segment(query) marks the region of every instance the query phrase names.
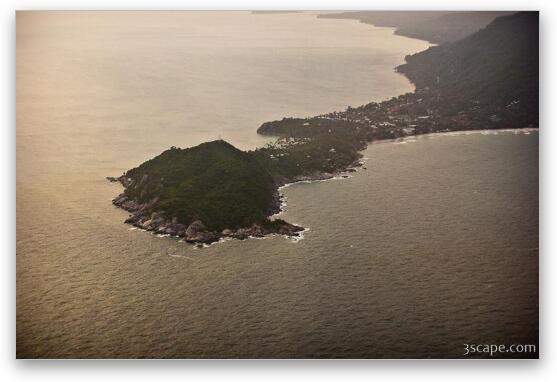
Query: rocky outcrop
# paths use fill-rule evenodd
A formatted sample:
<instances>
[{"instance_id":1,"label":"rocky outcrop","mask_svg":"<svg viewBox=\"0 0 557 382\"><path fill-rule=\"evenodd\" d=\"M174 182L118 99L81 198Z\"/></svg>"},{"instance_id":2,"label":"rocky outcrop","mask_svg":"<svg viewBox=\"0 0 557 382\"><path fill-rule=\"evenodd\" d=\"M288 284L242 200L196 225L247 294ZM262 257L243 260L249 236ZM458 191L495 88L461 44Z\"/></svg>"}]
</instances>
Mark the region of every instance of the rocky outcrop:
<instances>
[{"instance_id":1,"label":"rocky outcrop","mask_svg":"<svg viewBox=\"0 0 557 382\"><path fill-rule=\"evenodd\" d=\"M185 241L192 243L199 243L208 244L213 242L219 240L218 235L214 232L209 231L202 221L196 220L189 225L185 231Z\"/></svg>"},{"instance_id":2,"label":"rocky outcrop","mask_svg":"<svg viewBox=\"0 0 557 382\"><path fill-rule=\"evenodd\" d=\"M276 234L282 235L290 237L295 237L299 236L299 233L304 230L302 227L291 224L290 223L282 222L279 227L272 228L264 227L258 224L254 224L250 227L246 228L242 228L235 230L223 230L221 234L223 238L224 237L228 237L240 240L244 240L251 237L255 238L259 238L267 236L267 235Z\"/></svg>"}]
</instances>

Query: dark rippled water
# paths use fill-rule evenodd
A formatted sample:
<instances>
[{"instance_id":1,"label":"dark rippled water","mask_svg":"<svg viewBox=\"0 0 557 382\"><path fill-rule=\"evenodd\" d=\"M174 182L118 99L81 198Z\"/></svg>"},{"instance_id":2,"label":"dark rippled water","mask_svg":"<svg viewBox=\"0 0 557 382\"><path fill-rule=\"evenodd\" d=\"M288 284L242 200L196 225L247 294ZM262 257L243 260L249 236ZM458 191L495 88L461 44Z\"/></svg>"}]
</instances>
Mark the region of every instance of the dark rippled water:
<instances>
[{"instance_id":1,"label":"dark rippled water","mask_svg":"<svg viewBox=\"0 0 557 382\"><path fill-rule=\"evenodd\" d=\"M157 18L122 14L83 15L50 13L47 18L18 19L17 150L17 357L106 357L461 357L464 343L537 343L538 293L538 133L502 132L498 134L436 135L407 141L372 144L365 152L367 170L360 169L349 179L293 185L284 189L288 203L283 218L310 228L299 243L280 237L225 242L198 250L171 238L161 238L124 226L125 213L109 203L122 189L105 181L104 175L116 175L172 145L188 146L210 138L215 126L223 126L223 134L241 147L251 147L264 141L254 134L258 123L286 114L274 104L303 115L338 108L411 90L410 84L391 70L408 53L425 48L426 44L394 35L389 31L345 20L320 20L309 14L220 16L218 24L206 22L216 15L184 15L157 13ZM201 83L207 85L197 98L186 92ZM262 78L267 78L273 93L259 91ZM350 68L349 77L335 76L339 67ZM196 50L200 38L213 42ZM204 110L217 103L221 106L208 115ZM320 67L319 62L338 63Z\"/></svg>"},{"instance_id":2,"label":"dark rippled water","mask_svg":"<svg viewBox=\"0 0 557 382\"><path fill-rule=\"evenodd\" d=\"M297 244L281 237L224 242L198 251L178 241L128 229L120 223L126 214L103 206L119 187L102 183L103 197L89 207L87 218L72 208L63 211L54 228L62 237L52 243L52 220L20 205L17 216L32 216L44 229L20 240L18 256L18 355L28 357L331 357L461 357L464 343L537 343L538 293L538 134L506 133L491 135L428 136L403 144L389 142L373 144L365 152L367 170L360 170L349 179L293 185L284 189L288 206L283 218L311 228ZM65 235L76 237L73 241L64 240ZM92 220L97 228L88 231ZM103 180L91 180L91 187ZM58 251L44 251L54 246Z\"/></svg>"}]
</instances>

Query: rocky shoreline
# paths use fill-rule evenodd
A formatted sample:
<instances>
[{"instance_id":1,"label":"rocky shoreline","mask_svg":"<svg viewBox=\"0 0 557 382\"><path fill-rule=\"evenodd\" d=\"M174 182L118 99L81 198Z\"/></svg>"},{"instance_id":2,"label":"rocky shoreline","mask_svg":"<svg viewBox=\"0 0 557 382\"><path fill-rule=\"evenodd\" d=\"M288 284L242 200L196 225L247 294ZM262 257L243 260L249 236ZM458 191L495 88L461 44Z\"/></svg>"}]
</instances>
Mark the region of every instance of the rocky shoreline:
<instances>
[{"instance_id":1,"label":"rocky shoreline","mask_svg":"<svg viewBox=\"0 0 557 382\"><path fill-rule=\"evenodd\" d=\"M138 228L157 234L161 234L181 238L186 242L200 247L209 244L228 238L242 240L250 238L261 238L270 235L277 234L298 239L305 228L285 222L277 226L266 226L255 223L248 227L233 229L225 229L221 231L210 231L201 220L197 220L188 225L179 223L176 218L166 219L164 212L148 212L158 199L154 199L147 203L139 203L130 199L122 193L111 201L114 205L125 210L131 214L124 222ZM268 215L272 215L280 211L281 197L277 189L273 198L273 205ZM122 177L106 177L107 181L120 183L126 188L133 184L133 179Z\"/></svg>"}]
</instances>

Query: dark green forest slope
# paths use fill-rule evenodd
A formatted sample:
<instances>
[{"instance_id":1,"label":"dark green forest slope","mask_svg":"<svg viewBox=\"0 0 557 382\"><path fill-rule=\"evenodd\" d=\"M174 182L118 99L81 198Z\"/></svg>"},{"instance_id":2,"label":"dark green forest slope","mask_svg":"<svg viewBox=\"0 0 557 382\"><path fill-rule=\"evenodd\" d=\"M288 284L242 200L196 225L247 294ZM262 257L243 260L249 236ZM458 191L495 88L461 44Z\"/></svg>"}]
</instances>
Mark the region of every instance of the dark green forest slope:
<instances>
[{"instance_id":1,"label":"dark green forest slope","mask_svg":"<svg viewBox=\"0 0 557 382\"><path fill-rule=\"evenodd\" d=\"M485 109L487 113L494 113L505 108L515 108L515 118L520 118L521 123L537 125L538 116L539 60L538 33L538 12L520 12L512 16L499 17L484 29L460 41L431 48L423 52L406 57L407 63L397 68L416 85L418 91L426 91L433 96L437 96L441 107L448 113L457 111L475 104Z\"/></svg>"},{"instance_id":2,"label":"dark green forest slope","mask_svg":"<svg viewBox=\"0 0 557 382\"><path fill-rule=\"evenodd\" d=\"M199 219L213 229L235 228L248 225L255 221L264 221L272 209L274 182L269 172L248 154L234 147L225 141L220 140L202 144L188 149L170 148L156 157L127 172L124 176L132 180L133 184L126 188L125 193L127 197L141 203L147 203L156 199L150 207L151 211L164 211L185 225Z\"/></svg>"}]
</instances>

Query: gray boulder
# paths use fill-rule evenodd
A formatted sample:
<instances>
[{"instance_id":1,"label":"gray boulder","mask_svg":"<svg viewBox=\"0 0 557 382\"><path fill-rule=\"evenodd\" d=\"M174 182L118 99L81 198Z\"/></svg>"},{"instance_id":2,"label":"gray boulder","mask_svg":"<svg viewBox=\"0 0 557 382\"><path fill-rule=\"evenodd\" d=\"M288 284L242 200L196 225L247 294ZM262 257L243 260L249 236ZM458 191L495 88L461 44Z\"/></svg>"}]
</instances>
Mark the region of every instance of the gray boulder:
<instances>
[{"instance_id":1,"label":"gray boulder","mask_svg":"<svg viewBox=\"0 0 557 382\"><path fill-rule=\"evenodd\" d=\"M207 231L207 229L203 222L199 220L196 220L189 225L186 230L186 235L189 236L194 236L202 232Z\"/></svg>"},{"instance_id":2,"label":"gray boulder","mask_svg":"<svg viewBox=\"0 0 557 382\"><path fill-rule=\"evenodd\" d=\"M200 220L196 220L189 225L185 232L185 241L192 243L210 243L219 239L213 232L209 232L204 224Z\"/></svg>"}]
</instances>

